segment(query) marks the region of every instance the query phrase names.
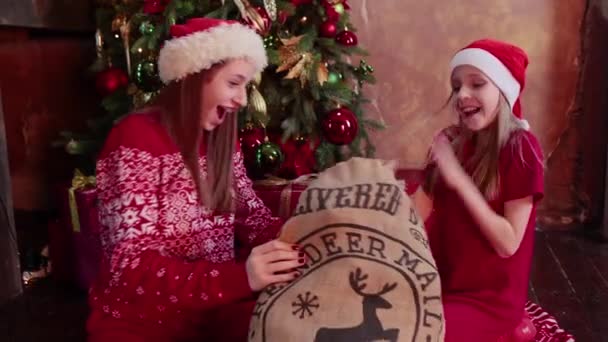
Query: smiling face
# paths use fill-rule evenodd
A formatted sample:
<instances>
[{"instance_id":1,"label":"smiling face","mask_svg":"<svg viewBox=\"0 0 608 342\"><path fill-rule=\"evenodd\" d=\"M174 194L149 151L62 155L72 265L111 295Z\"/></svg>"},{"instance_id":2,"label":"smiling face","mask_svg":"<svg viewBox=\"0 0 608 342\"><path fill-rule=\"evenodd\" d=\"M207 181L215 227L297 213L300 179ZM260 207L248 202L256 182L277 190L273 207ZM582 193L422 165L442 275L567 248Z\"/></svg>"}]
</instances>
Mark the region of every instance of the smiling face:
<instances>
[{"instance_id":1,"label":"smiling face","mask_svg":"<svg viewBox=\"0 0 608 342\"><path fill-rule=\"evenodd\" d=\"M464 126L473 131L479 131L485 129L496 119L499 107L500 91L488 77L478 69L472 66L467 65L463 65L454 69L451 81L454 100L454 106L461 122Z\"/></svg>"},{"instance_id":2,"label":"smiling face","mask_svg":"<svg viewBox=\"0 0 608 342\"><path fill-rule=\"evenodd\" d=\"M253 63L243 58L230 60L218 66L214 69L210 71L210 76L205 82L202 88L201 101L202 105L201 120L201 125L204 130L210 131L218 127L225 120L228 115L235 115L238 110L247 104L247 96L246 87L253 77L256 69Z\"/></svg>"}]
</instances>

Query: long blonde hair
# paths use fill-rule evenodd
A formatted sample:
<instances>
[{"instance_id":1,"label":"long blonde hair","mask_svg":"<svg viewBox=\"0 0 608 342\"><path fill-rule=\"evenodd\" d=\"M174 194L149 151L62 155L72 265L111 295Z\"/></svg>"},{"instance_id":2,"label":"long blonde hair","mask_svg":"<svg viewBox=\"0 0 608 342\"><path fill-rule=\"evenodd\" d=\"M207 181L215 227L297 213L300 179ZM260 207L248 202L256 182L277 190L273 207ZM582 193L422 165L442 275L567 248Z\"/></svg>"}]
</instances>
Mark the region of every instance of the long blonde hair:
<instances>
[{"instance_id":1,"label":"long blonde hair","mask_svg":"<svg viewBox=\"0 0 608 342\"><path fill-rule=\"evenodd\" d=\"M466 170L470 170L473 181L484 196L488 199L495 199L500 189L499 168L499 159L501 150L507 143L512 134L516 131L525 129L524 123L513 115L507 101L501 93L499 100L496 119L485 130L474 132L461 125L446 129L446 134L450 136L452 145L458 159ZM432 194L439 176L438 170L434 169L425 179L424 187L428 194ZM514 140L511 148L518 148L516 155L523 159L520 140ZM453 110L456 105L456 97L452 94L444 107L449 105ZM473 152L469 159L465 154L465 147L473 142Z\"/></svg>"},{"instance_id":2,"label":"long blonde hair","mask_svg":"<svg viewBox=\"0 0 608 342\"><path fill-rule=\"evenodd\" d=\"M182 80L174 82L168 85L155 100L155 105L161 108L162 119L170 135L175 142L185 163L193 178L201 204L210 209L222 212L233 212L235 207L234 198L233 175L233 156L235 152L237 136L237 115L228 115L223 123L211 132L202 130L201 101L202 89L212 80L222 63L218 63L209 69L188 76ZM206 151L206 175L204 175L199 162L199 151L204 139Z\"/></svg>"}]
</instances>

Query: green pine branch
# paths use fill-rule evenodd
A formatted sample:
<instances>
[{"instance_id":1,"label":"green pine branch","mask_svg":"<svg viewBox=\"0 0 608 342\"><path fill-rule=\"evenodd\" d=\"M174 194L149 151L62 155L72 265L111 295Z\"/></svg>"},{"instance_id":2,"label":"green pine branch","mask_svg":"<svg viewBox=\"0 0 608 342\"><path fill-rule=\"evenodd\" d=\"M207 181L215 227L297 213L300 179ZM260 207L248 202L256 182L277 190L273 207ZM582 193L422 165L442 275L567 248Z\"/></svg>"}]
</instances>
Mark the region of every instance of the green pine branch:
<instances>
[{"instance_id":1,"label":"green pine branch","mask_svg":"<svg viewBox=\"0 0 608 342\"><path fill-rule=\"evenodd\" d=\"M381 122L367 118L365 110L367 102L362 92L365 85L375 83L373 72L359 70L358 65L351 65L349 56L366 57L367 51L359 46L348 47L338 44L335 39L319 37L318 27L326 20L325 12L318 0L306 5L294 6L290 0L277 0L277 9L290 15L284 25L277 21L273 22L268 34L272 36L266 49L270 65L263 73L262 81L258 88L266 102L268 118L248 107L240 111L239 124L267 120L268 130L281 130L283 140L296 136L319 137L322 141L315 153L319 169L323 169L352 156L373 156L375 149L369 137L369 132L385 128ZM98 72L106 68L108 59L113 66L127 69L123 42L118 32L112 30L112 22L118 14L125 15L131 21L131 60L133 69L139 61L156 57L163 41L169 37L169 28L176 23L182 23L192 17L204 16L216 18L240 20L240 13L232 1L206 0L172 0L161 14L143 14L141 2L121 2L115 6L97 8L96 13L97 26L104 38L104 55L91 63L90 72ZM121 90L103 99L101 104L107 114L89 121L89 130L87 134L66 133L61 136L64 142L77 141L82 144L71 144L72 152L89 154L99 148L113 124L133 108L132 93L127 94L126 89ZM323 140L320 124L326 113L338 106L346 106L354 112L359 122L359 133L349 146L335 146ZM306 81L303 87L298 79L283 79L287 72L276 73L276 67L282 63L278 50L281 45L279 38L290 38L303 35L297 47L298 52L312 54L312 60L303 71ZM319 83L317 72L321 63L326 63L334 79L330 82ZM341 16L337 24L340 31L344 28L356 33L347 10ZM140 32L141 26L153 25L155 30ZM263 6L262 0L252 0L253 6ZM353 87L359 83L357 91ZM342 78L336 81L336 75Z\"/></svg>"}]
</instances>

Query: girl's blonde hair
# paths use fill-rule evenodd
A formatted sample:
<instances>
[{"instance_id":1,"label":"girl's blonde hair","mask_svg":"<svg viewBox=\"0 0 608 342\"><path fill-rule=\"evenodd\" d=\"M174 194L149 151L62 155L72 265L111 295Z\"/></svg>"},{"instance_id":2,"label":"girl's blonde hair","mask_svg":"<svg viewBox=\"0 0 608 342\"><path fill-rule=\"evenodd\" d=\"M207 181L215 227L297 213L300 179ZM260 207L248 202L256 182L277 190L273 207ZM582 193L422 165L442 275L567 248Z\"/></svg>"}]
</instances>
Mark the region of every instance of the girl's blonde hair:
<instances>
[{"instance_id":1,"label":"girl's blonde hair","mask_svg":"<svg viewBox=\"0 0 608 342\"><path fill-rule=\"evenodd\" d=\"M223 212L233 212L235 207L233 181L233 156L236 150L237 132L237 115L228 115L223 123L211 132L203 131L201 120L201 96L203 88L212 80L222 63L218 63L210 68L195 74L190 75L179 81L173 82L167 86L155 100L155 104L161 108L163 121L180 152L185 164L192 176L202 205L212 210L217 210ZM206 176L203 175L199 161L199 150L203 144L206 149Z\"/></svg>"},{"instance_id":2,"label":"girl's blonde hair","mask_svg":"<svg viewBox=\"0 0 608 342\"><path fill-rule=\"evenodd\" d=\"M487 199L494 199L498 195L500 187L499 170L499 162L500 152L507 143L517 150L515 154L523 160L522 145L521 139L527 139L527 135L521 134L511 141L509 139L514 132L525 129L524 123L513 115L507 101L501 93L499 100L496 119L484 130L477 132L473 132L462 125L449 128L445 131L450 139L454 150L458 159L466 170L471 172L472 180ZM436 168L425 178L424 187L428 194L432 194L439 176ZM445 106L450 106L453 110L456 105L456 97L452 93ZM473 146L473 152L465 151L465 146ZM465 152L469 152L470 157L465 156ZM541 164L540 156L536 156Z\"/></svg>"}]
</instances>

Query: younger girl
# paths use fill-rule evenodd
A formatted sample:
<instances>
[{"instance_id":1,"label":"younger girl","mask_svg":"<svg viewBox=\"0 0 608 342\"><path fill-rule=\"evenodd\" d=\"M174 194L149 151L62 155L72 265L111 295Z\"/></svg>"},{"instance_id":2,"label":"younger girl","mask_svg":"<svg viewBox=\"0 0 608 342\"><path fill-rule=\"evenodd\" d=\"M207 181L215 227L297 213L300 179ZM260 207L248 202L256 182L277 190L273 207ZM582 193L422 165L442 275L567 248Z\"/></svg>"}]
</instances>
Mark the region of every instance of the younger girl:
<instances>
[{"instance_id":1,"label":"younger girl","mask_svg":"<svg viewBox=\"0 0 608 342\"><path fill-rule=\"evenodd\" d=\"M524 316L524 306L527 298L528 282L533 250L534 229L537 205L543 196L543 156L539 144L522 115L519 98L524 86L528 58L522 49L503 42L485 39L474 42L457 53L450 62L452 93L450 101L459 118L459 125L446 129L436 137L431 149L432 167L428 169L425 185L413 196L421 215L426 216L430 244L441 277L446 325L446 342L466 342L526 341L534 339L534 327Z\"/></svg>"},{"instance_id":2,"label":"younger girl","mask_svg":"<svg viewBox=\"0 0 608 342\"><path fill-rule=\"evenodd\" d=\"M267 60L262 40L255 32L236 22L204 18L197 18L171 28L172 39L164 43L159 56L159 75L166 85L153 106L141 112L129 115L113 128L100 155L97 167L98 191L104 255L100 277L90 293L91 314L87 323L90 341L245 341L253 305L251 293L276 282L290 281L298 274L293 270L304 262L296 247L273 239L280 224L252 191L251 181L247 179L241 154L236 147L236 111L246 104L246 86L255 74L266 66ZM235 244L252 252L245 262L235 261Z\"/></svg>"}]
</instances>

